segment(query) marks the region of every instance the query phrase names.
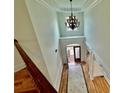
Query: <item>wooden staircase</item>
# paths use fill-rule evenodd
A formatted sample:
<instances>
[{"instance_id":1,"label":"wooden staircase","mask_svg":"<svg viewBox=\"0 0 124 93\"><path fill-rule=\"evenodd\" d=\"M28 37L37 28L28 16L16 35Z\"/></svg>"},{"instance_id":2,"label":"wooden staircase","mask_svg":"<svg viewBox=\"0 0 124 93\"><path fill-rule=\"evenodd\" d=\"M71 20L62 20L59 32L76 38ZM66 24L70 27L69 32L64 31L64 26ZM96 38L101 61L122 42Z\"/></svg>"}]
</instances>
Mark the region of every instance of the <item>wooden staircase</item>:
<instances>
[{"instance_id":1,"label":"wooden staircase","mask_svg":"<svg viewBox=\"0 0 124 93\"><path fill-rule=\"evenodd\" d=\"M32 77L26 68L23 69L19 71L14 74L14 93L40 93L40 91L34 81Z\"/></svg>"},{"instance_id":2,"label":"wooden staircase","mask_svg":"<svg viewBox=\"0 0 124 93\"><path fill-rule=\"evenodd\" d=\"M57 91L55 89L45 77L35 65L28 55L26 53L21 47L17 40L15 39L14 38L14 43L21 56L24 61L26 65L27 70L28 70L32 77L40 92L38 93L57 93ZM20 92L23 93L31 93L30 90L27 92ZM23 81L22 82L23 84Z\"/></svg>"}]
</instances>

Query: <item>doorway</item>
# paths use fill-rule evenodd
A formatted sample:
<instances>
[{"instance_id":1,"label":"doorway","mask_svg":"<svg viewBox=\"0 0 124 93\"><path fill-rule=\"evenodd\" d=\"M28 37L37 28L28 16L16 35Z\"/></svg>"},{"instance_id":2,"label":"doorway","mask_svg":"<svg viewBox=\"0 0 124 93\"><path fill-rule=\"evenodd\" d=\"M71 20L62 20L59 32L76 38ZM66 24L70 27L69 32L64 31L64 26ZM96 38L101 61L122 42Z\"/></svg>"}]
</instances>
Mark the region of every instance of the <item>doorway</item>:
<instances>
[{"instance_id":1,"label":"doorway","mask_svg":"<svg viewBox=\"0 0 124 93\"><path fill-rule=\"evenodd\" d=\"M70 44L72 45L67 45L67 49L66 47L67 51L67 59L68 63L72 64L76 63L80 63L81 61L81 48L79 44Z\"/></svg>"},{"instance_id":2,"label":"doorway","mask_svg":"<svg viewBox=\"0 0 124 93\"><path fill-rule=\"evenodd\" d=\"M74 49L74 58L75 62L81 62L81 50L80 46L75 46L73 47Z\"/></svg>"},{"instance_id":3,"label":"doorway","mask_svg":"<svg viewBox=\"0 0 124 93\"><path fill-rule=\"evenodd\" d=\"M75 62L74 55L74 51L73 46L67 46L67 59L68 63L74 64Z\"/></svg>"}]
</instances>

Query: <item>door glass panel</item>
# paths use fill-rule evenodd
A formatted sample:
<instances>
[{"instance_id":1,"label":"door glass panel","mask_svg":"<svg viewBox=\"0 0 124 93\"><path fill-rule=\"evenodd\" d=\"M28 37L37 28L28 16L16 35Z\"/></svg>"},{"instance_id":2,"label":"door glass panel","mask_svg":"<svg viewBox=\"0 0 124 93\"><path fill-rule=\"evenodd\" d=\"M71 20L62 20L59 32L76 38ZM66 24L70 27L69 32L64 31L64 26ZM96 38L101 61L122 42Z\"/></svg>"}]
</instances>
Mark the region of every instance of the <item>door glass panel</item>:
<instances>
[{"instance_id":1,"label":"door glass panel","mask_svg":"<svg viewBox=\"0 0 124 93\"><path fill-rule=\"evenodd\" d=\"M80 53L79 47L75 48L75 56L76 58L80 58L79 51Z\"/></svg>"}]
</instances>

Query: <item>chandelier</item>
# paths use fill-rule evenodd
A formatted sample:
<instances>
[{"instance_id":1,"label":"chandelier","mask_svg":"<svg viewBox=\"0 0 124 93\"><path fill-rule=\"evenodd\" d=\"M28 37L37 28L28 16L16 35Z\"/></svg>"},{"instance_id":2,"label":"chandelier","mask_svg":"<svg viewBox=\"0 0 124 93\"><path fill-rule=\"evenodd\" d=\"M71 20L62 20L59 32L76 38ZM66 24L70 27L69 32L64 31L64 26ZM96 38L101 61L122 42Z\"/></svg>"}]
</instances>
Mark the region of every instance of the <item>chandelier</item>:
<instances>
[{"instance_id":1,"label":"chandelier","mask_svg":"<svg viewBox=\"0 0 124 93\"><path fill-rule=\"evenodd\" d=\"M74 30L78 28L80 24L80 23L76 16L73 15L72 8L72 0L70 0L71 10L71 15L66 18L66 20L65 25L72 30Z\"/></svg>"}]
</instances>

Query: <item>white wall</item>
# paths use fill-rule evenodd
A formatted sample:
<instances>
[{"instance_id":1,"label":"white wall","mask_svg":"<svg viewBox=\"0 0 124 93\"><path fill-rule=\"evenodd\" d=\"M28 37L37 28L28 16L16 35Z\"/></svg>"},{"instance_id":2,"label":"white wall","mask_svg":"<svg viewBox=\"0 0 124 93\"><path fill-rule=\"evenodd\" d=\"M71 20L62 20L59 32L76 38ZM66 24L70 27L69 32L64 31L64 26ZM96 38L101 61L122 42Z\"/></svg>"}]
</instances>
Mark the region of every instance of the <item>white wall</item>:
<instances>
[{"instance_id":1,"label":"white wall","mask_svg":"<svg viewBox=\"0 0 124 93\"><path fill-rule=\"evenodd\" d=\"M22 47L28 55L33 61L36 65L49 81L50 81L50 79L48 71L41 52L39 45L37 41L36 35L35 35L34 31L29 15L25 4L25 0L14 0L14 21L15 21L14 23L15 27L14 25L15 32L14 30L15 39L17 39ZM24 65L22 64L24 64L20 56L19 55L18 51L17 51L15 47L15 55L14 53L15 61L14 59L15 63L15 71L18 71L18 68L20 71L21 67L22 69Z\"/></svg>"},{"instance_id":2,"label":"white wall","mask_svg":"<svg viewBox=\"0 0 124 93\"><path fill-rule=\"evenodd\" d=\"M52 81L51 82L56 89L58 90L61 77L62 65L61 59L59 53L59 42L58 37L59 39L59 34L57 20L56 12L53 10L47 8L42 5L44 4L39 4L37 1L33 0L26 0L27 8L28 8L32 23L35 30L36 36L37 36L40 47L41 50L47 67L48 69L49 74ZM56 54L55 51L57 48L58 52Z\"/></svg>"},{"instance_id":3,"label":"white wall","mask_svg":"<svg viewBox=\"0 0 124 93\"><path fill-rule=\"evenodd\" d=\"M84 61L85 59L85 50L84 46L85 48L84 42L85 38L82 36L77 36L73 37L66 37L60 38L60 42L61 50L62 60L65 65L67 62L67 50L66 52L67 45L72 44L79 44L81 47L81 61Z\"/></svg>"},{"instance_id":4,"label":"white wall","mask_svg":"<svg viewBox=\"0 0 124 93\"><path fill-rule=\"evenodd\" d=\"M110 67L110 20L109 15L110 17L109 11L110 13L109 8L109 0L102 0L100 3L93 8L85 12L84 17L85 21L84 19L84 27L85 31L86 41L90 46L95 53L97 54L102 61L101 62L105 69L104 69L105 71L108 75L109 77Z\"/></svg>"},{"instance_id":5,"label":"white wall","mask_svg":"<svg viewBox=\"0 0 124 93\"><path fill-rule=\"evenodd\" d=\"M83 36L84 34L84 18L83 20L84 16L83 18L83 13L74 13L75 17L76 15L80 22L80 25L77 31L67 31L67 29L65 25L66 17L70 16L70 13L65 13L57 12L57 16L59 24L59 29L60 37L64 37L73 36Z\"/></svg>"},{"instance_id":6,"label":"white wall","mask_svg":"<svg viewBox=\"0 0 124 93\"><path fill-rule=\"evenodd\" d=\"M18 51L15 46L14 49L14 55L15 53L14 58L14 72L16 72L26 67L26 66Z\"/></svg>"}]
</instances>

